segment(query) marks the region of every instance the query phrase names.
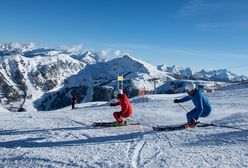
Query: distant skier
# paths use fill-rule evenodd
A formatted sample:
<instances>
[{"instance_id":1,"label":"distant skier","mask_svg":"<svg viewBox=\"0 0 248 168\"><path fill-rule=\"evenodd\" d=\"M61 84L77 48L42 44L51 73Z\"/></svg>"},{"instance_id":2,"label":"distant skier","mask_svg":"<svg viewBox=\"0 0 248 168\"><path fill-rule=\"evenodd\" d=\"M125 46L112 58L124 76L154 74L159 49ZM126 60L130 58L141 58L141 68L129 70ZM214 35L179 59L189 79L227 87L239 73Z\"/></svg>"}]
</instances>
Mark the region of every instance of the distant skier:
<instances>
[{"instance_id":1,"label":"distant skier","mask_svg":"<svg viewBox=\"0 0 248 168\"><path fill-rule=\"evenodd\" d=\"M191 128L195 126L197 122L197 120L201 117L207 117L211 112L211 106L207 98L205 97L200 89L197 89L194 83L187 83L185 87L185 90L188 94L189 95L181 99L176 99L175 98L174 103L181 103L187 101L192 100L194 105L196 107L186 114L187 117L187 121L189 121L185 125L186 128Z\"/></svg>"},{"instance_id":2,"label":"distant skier","mask_svg":"<svg viewBox=\"0 0 248 168\"><path fill-rule=\"evenodd\" d=\"M75 96L73 96L71 100L72 109L75 109L75 105L77 101L77 97Z\"/></svg>"},{"instance_id":3,"label":"distant skier","mask_svg":"<svg viewBox=\"0 0 248 168\"><path fill-rule=\"evenodd\" d=\"M112 106L116 106L120 105L121 107L121 111L119 112L114 112L113 115L115 118L117 122L115 123L118 125L123 126L121 125L126 125L126 122L122 119L125 118L130 117L132 114L132 107L125 93L120 89L116 91L115 90L114 94L118 101L119 102L114 103L110 103L111 108Z\"/></svg>"}]
</instances>

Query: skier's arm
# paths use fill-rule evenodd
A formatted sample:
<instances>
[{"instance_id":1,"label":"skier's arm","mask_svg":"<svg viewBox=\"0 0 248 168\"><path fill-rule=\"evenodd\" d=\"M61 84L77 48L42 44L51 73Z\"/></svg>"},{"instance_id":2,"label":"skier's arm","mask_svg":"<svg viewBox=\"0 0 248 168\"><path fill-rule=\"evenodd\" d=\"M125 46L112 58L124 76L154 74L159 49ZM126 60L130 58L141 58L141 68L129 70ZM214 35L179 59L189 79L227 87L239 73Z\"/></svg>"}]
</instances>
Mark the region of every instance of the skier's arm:
<instances>
[{"instance_id":1,"label":"skier's arm","mask_svg":"<svg viewBox=\"0 0 248 168\"><path fill-rule=\"evenodd\" d=\"M121 104L118 102L114 103L111 103L108 105L113 106L117 106Z\"/></svg>"},{"instance_id":2,"label":"skier's arm","mask_svg":"<svg viewBox=\"0 0 248 168\"><path fill-rule=\"evenodd\" d=\"M119 104L121 103L117 102L113 104L115 105L113 106L116 106L121 105Z\"/></svg>"},{"instance_id":3,"label":"skier's arm","mask_svg":"<svg viewBox=\"0 0 248 168\"><path fill-rule=\"evenodd\" d=\"M191 96L187 96L181 99L179 99L179 102L183 102L191 100Z\"/></svg>"}]
</instances>

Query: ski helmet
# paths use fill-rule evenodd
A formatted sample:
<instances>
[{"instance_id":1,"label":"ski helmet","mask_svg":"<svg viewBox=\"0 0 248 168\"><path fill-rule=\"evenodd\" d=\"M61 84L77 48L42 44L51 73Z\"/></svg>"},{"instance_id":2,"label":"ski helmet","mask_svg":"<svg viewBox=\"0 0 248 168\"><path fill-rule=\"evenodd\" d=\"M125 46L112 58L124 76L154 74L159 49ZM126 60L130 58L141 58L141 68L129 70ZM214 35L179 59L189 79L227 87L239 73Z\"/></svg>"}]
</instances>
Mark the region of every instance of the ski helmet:
<instances>
[{"instance_id":1,"label":"ski helmet","mask_svg":"<svg viewBox=\"0 0 248 168\"><path fill-rule=\"evenodd\" d=\"M185 87L185 91L188 92L190 92L196 88L196 85L194 83L190 82L188 83L186 83Z\"/></svg>"},{"instance_id":2,"label":"ski helmet","mask_svg":"<svg viewBox=\"0 0 248 168\"><path fill-rule=\"evenodd\" d=\"M123 90L119 89L114 91L114 96L117 97L118 95L122 95L123 94Z\"/></svg>"}]
</instances>

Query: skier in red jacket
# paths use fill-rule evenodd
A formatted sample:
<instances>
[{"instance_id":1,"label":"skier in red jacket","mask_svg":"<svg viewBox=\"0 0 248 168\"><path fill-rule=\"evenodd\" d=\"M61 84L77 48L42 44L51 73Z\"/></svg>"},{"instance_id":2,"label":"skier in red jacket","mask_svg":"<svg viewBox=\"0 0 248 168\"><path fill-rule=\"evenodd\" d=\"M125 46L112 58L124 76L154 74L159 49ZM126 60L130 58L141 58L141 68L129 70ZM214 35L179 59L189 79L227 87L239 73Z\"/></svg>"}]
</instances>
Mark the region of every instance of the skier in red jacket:
<instances>
[{"instance_id":1,"label":"skier in red jacket","mask_svg":"<svg viewBox=\"0 0 248 168\"><path fill-rule=\"evenodd\" d=\"M132 107L125 93L120 89L116 91L115 90L114 94L117 98L118 102L114 103L110 103L110 106L116 106L120 105L121 107L121 111L119 112L114 112L113 115L115 118L117 122L115 123L118 125L126 125L126 122L122 119L125 118L130 117L132 114Z\"/></svg>"}]
</instances>

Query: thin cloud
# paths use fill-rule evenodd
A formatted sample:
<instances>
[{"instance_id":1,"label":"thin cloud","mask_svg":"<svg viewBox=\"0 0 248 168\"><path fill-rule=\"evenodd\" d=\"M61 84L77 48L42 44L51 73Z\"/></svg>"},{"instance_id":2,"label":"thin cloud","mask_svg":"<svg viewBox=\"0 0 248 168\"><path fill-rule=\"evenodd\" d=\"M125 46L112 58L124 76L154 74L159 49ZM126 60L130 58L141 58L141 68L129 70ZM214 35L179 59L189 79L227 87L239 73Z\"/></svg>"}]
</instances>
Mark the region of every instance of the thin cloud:
<instances>
[{"instance_id":1,"label":"thin cloud","mask_svg":"<svg viewBox=\"0 0 248 168\"><path fill-rule=\"evenodd\" d=\"M153 51L157 52L157 51L165 53L173 54L174 53L181 54L196 55L195 53L187 50L179 49L170 48L162 47L157 45L141 44L108 44L108 47L118 49L118 50L120 49L126 52L130 52L131 53L137 51Z\"/></svg>"},{"instance_id":2,"label":"thin cloud","mask_svg":"<svg viewBox=\"0 0 248 168\"><path fill-rule=\"evenodd\" d=\"M153 45L139 44L108 44L107 46L111 48L120 48L131 51L134 50L143 50L155 48L157 47Z\"/></svg>"},{"instance_id":3,"label":"thin cloud","mask_svg":"<svg viewBox=\"0 0 248 168\"><path fill-rule=\"evenodd\" d=\"M102 49L99 53L100 56L102 57L106 57L111 51L112 50L108 48L106 49Z\"/></svg>"},{"instance_id":4,"label":"thin cloud","mask_svg":"<svg viewBox=\"0 0 248 168\"><path fill-rule=\"evenodd\" d=\"M223 31L240 30L248 30L248 21L239 21L235 22L229 22L213 23L204 23L196 24L195 27L200 30L205 31Z\"/></svg>"},{"instance_id":5,"label":"thin cloud","mask_svg":"<svg viewBox=\"0 0 248 168\"><path fill-rule=\"evenodd\" d=\"M206 9L208 5L205 4L204 0L192 0L188 2L188 4L187 2L185 6L179 10L179 16L183 17L186 16L190 16L198 14L198 13L204 9Z\"/></svg>"},{"instance_id":6,"label":"thin cloud","mask_svg":"<svg viewBox=\"0 0 248 168\"><path fill-rule=\"evenodd\" d=\"M114 53L115 56L120 56L121 55L121 51L119 50L115 50Z\"/></svg>"},{"instance_id":7,"label":"thin cloud","mask_svg":"<svg viewBox=\"0 0 248 168\"><path fill-rule=\"evenodd\" d=\"M79 45L67 46L61 46L57 48L59 49L66 50L70 52L79 53L84 51L84 44L77 44Z\"/></svg>"},{"instance_id":8,"label":"thin cloud","mask_svg":"<svg viewBox=\"0 0 248 168\"><path fill-rule=\"evenodd\" d=\"M212 52L200 50L195 50L177 49L168 49L165 48L161 50L164 54L175 55L181 55L187 57L203 57L207 58L209 57L220 58L235 59L239 58L240 59L248 59L248 53L246 54L228 53Z\"/></svg>"},{"instance_id":9,"label":"thin cloud","mask_svg":"<svg viewBox=\"0 0 248 168\"><path fill-rule=\"evenodd\" d=\"M237 65L228 67L228 69L232 69L241 68L248 68L248 64L240 64L242 65Z\"/></svg>"},{"instance_id":10,"label":"thin cloud","mask_svg":"<svg viewBox=\"0 0 248 168\"><path fill-rule=\"evenodd\" d=\"M141 44L108 44L110 45L107 45L112 47L111 52L108 53L108 56L112 56L110 57L113 58L117 56L122 56L123 54L129 52L132 56L135 52L137 55L137 51L149 51L149 53L159 53L159 55L170 56L180 56L190 58L192 59L197 58L210 58L208 59L217 58L235 59L239 58L240 59L247 59L248 57L248 53L241 54L237 53L235 53L213 52L204 50L191 49L177 48L171 48L160 46Z\"/></svg>"},{"instance_id":11,"label":"thin cloud","mask_svg":"<svg viewBox=\"0 0 248 168\"><path fill-rule=\"evenodd\" d=\"M238 58L243 59L247 59L248 58L248 54L243 54L229 53L210 53L212 57L213 56L218 57L222 57L236 59Z\"/></svg>"},{"instance_id":12,"label":"thin cloud","mask_svg":"<svg viewBox=\"0 0 248 168\"><path fill-rule=\"evenodd\" d=\"M109 48L106 49L102 49L99 53L98 51L98 55L105 59L106 60L110 60L116 58L117 58L124 55L123 51L122 53L121 50L117 50Z\"/></svg>"},{"instance_id":13,"label":"thin cloud","mask_svg":"<svg viewBox=\"0 0 248 168\"><path fill-rule=\"evenodd\" d=\"M247 8L248 2L244 0L237 0L233 1L221 0L216 1L212 0L213 1L207 0L192 0L190 1L189 1L179 10L178 14L181 18L182 17L194 16L202 14L207 15L212 13L215 12L227 14L231 12L242 12L240 11L246 12L247 10Z\"/></svg>"}]
</instances>

